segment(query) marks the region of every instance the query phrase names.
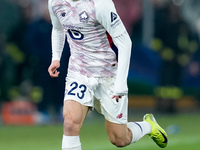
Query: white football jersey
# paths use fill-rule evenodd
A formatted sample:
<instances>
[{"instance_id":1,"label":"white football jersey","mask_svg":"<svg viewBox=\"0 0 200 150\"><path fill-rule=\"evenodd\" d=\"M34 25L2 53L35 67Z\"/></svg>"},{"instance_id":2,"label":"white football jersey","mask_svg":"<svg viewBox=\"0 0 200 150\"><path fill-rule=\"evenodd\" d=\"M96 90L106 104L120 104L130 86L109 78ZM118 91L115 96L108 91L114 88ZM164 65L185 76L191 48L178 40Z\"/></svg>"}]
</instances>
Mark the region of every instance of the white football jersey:
<instances>
[{"instance_id":1,"label":"white football jersey","mask_svg":"<svg viewBox=\"0 0 200 150\"><path fill-rule=\"evenodd\" d=\"M119 16L116 11L115 7L112 0L80 0L76 1L70 0L49 0L49 8L50 14L54 28L58 28L62 27L64 29L70 48L71 55L69 61L68 70L70 71L77 72L83 75L90 77L94 77L113 76L116 74L117 66L116 56L115 52L111 49L109 41L107 36L107 32L113 38L118 36L125 32L126 30Z\"/></svg>"}]
</instances>

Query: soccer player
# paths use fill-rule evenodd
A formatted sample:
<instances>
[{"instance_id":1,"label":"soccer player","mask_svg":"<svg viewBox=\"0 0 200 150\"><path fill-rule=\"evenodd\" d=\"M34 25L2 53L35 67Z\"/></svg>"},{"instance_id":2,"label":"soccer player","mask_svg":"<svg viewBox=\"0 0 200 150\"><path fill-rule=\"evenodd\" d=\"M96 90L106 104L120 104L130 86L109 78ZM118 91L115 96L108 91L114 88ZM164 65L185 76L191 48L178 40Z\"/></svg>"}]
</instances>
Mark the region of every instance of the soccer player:
<instances>
[{"instance_id":1,"label":"soccer player","mask_svg":"<svg viewBox=\"0 0 200 150\"><path fill-rule=\"evenodd\" d=\"M64 123L64 133L62 141L62 150L81 150L81 144L79 136L83 122L89 110L95 108L97 111L105 116L106 127L107 133L111 142L118 147L123 147L137 141L148 133L154 141L161 147L166 147L167 143L167 135L163 129L157 124L152 114L145 115L142 122L127 122L128 97L127 78L129 66L132 42L116 10L112 0L49 0L49 11L53 26L52 33L52 62L48 70L51 77L58 77L59 75L60 60L62 53L66 36L70 47L71 55L69 59L68 71L66 79L66 84L63 111ZM118 49L118 61L117 61L115 52L111 49L111 44L110 36Z\"/></svg>"}]
</instances>

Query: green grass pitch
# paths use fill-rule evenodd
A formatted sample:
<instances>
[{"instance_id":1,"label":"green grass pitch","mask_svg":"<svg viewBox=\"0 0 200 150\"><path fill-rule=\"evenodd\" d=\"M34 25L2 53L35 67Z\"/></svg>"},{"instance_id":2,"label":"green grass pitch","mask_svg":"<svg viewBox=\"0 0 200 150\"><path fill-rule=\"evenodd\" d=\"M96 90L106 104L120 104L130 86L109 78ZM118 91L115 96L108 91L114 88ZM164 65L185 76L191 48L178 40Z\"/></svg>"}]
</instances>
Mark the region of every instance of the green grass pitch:
<instances>
[{"instance_id":1,"label":"green grass pitch","mask_svg":"<svg viewBox=\"0 0 200 150\"><path fill-rule=\"evenodd\" d=\"M0 126L0 149L3 150L61 150L62 130L62 125L45 125L43 126ZM176 115L155 115L156 118L159 124L169 132L169 141L168 145L165 150L200 150L200 114L188 114L180 115ZM101 116L97 116L96 115L97 119L93 119L96 117L87 118L84 124L81 132L81 136L82 148L84 150L131 150L157 150L161 149L147 136L143 137L140 141L124 148L118 148L114 146L109 142L104 125L104 122ZM169 130L168 126L174 125L179 128L177 131ZM139 120L138 118L142 118L142 115L135 118Z\"/></svg>"}]
</instances>

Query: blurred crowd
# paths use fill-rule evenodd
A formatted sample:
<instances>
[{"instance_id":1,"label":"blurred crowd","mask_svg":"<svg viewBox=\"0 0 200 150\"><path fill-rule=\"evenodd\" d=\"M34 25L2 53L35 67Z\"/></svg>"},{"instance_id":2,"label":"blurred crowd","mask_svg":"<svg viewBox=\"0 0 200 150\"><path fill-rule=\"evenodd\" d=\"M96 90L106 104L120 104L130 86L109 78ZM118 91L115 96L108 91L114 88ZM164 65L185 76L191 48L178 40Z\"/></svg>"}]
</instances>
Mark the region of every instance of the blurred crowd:
<instances>
[{"instance_id":1,"label":"blurred crowd","mask_svg":"<svg viewBox=\"0 0 200 150\"><path fill-rule=\"evenodd\" d=\"M59 78L52 79L49 75L47 70L51 62L51 31L52 27L48 11L47 0L1 0L0 25L0 66L1 70L0 79L0 102L21 100L30 101L37 104L39 111L48 112L59 112L62 105L64 92L65 77L67 65L63 65L60 69L61 73ZM64 53L65 57L61 60L62 63L67 64L67 57L69 54L68 45L66 45Z\"/></svg>"},{"instance_id":2,"label":"blurred crowd","mask_svg":"<svg viewBox=\"0 0 200 150\"><path fill-rule=\"evenodd\" d=\"M173 87L181 95L179 90L176 89L180 87L200 87L200 53L199 48L200 26L200 0L113 0L116 6L117 10L129 33L133 42L133 46L130 69L129 82L134 84L143 83L163 88L156 89L159 97L166 97L166 95L162 95L163 91L168 89L162 87ZM0 0L0 71L0 104L6 101L10 101L22 99L35 103L40 111L50 111L58 113L62 105L64 93L64 88L66 71L69 54L69 47L66 43L61 61L61 65L60 69L61 73L59 78L53 79L48 75L47 69L51 62L51 31L52 27L47 6L48 0ZM134 86L130 90L130 94L132 92L140 94L149 94L144 91L138 91ZM178 93L172 96L168 95L172 99L177 97Z\"/></svg>"}]
</instances>

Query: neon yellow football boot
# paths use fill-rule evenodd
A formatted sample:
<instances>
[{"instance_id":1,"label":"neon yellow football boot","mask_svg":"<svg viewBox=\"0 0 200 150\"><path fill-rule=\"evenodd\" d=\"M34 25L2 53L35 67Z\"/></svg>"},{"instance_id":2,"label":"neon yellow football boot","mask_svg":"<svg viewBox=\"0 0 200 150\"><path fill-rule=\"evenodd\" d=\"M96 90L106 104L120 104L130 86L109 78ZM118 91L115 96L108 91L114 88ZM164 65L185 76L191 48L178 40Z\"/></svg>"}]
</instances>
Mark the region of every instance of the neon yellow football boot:
<instances>
[{"instance_id":1,"label":"neon yellow football boot","mask_svg":"<svg viewBox=\"0 0 200 150\"><path fill-rule=\"evenodd\" d=\"M167 146L168 141L167 137L167 133L159 126L154 117L153 114L147 114L143 117L143 121L145 121L149 123L150 123L151 127L152 127L152 131L149 135L159 147L164 148Z\"/></svg>"}]
</instances>

